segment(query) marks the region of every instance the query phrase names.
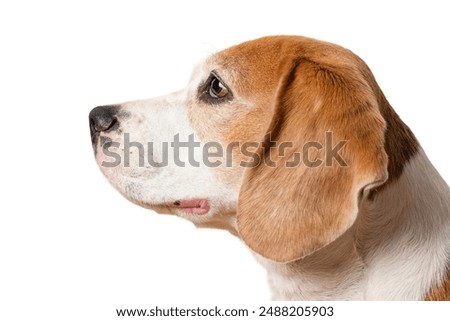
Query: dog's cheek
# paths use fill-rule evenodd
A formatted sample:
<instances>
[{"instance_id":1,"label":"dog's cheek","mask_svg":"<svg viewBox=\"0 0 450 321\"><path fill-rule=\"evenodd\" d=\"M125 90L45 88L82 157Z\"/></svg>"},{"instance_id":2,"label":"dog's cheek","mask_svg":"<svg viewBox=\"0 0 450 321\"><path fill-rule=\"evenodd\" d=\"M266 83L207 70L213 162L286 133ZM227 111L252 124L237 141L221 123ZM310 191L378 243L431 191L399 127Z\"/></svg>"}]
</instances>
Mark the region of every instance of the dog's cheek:
<instances>
[{"instance_id":1,"label":"dog's cheek","mask_svg":"<svg viewBox=\"0 0 450 321\"><path fill-rule=\"evenodd\" d=\"M221 145L221 157L208 159L211 162L220 162L219 166L213 166L212 171L216 179L236 191L239 190L244 169L240 164L246 159L241 152L241 147L243 143L256 137L255 130L251 128L251 123L247 125L248 119L246 116L250 117L254 117L238 110L249 110L248 106L233 104L213 105L199 104L193 100L190 100L187 105L188 111L188 117L191 125L194 130L196 135L201 141L203 145L210 143ZM218 150L211 149L212 153Z\"/></svg>"}]
</instances>

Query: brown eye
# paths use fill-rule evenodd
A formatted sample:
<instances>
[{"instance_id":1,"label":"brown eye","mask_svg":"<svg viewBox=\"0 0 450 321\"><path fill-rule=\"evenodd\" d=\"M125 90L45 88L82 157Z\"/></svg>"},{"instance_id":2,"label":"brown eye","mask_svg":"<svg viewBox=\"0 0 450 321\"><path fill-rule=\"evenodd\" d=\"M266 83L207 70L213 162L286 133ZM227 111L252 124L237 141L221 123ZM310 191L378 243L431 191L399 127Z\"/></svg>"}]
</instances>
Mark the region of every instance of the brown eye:
<instances>
[{"instance_id":1,"label":"brown eye","mask_svg":"<svg viewBox=\"0 0 450 321\"><path fill-rule=\"evenodd\" d=\"M227 88L222 84L220 80L215 77L213 77L210 83L209 90L209 92L208 92L211 97L217 99L223 98L227 96L229 92Z\"/></svg>"}]
</instances>

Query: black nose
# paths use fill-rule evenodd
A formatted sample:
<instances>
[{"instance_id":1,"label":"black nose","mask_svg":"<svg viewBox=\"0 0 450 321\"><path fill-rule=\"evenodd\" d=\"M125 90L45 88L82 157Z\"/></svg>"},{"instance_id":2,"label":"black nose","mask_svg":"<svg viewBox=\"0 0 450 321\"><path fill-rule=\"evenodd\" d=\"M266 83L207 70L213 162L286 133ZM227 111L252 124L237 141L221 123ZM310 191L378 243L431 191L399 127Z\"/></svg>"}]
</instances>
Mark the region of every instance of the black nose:
<instances>
[{"instance_id":1,"label":"black nose","mask_svg":"<svg viewBox=\"0 0 450 321\"><path fill-rule=\"evenodd\" d=\"M93 144L96 138L100 132L107 132L118 128L119 124L116 115L120 107L116 105L112 105L110 106L102 106L96 107L89 113L89 117L90 131Z\"/></svg>"}]
</instances>

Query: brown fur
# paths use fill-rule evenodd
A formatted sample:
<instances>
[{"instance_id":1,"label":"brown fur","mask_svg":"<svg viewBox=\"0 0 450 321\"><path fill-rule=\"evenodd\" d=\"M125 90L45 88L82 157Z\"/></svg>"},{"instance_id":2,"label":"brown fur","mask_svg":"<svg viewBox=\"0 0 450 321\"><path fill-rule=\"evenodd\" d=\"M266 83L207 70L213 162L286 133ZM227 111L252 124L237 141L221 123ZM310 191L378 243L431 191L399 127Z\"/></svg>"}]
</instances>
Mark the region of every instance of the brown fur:
<instances>
[{"instance_id":1,"label":"brown fur","mask_svg":"<svg viewBox=\"0 0 450 321\"><path fill-rule=\"evenodd\" d=\"M388 184L396 180L402 173L404 165L410 160L412 156L418 152L419 144L415 136L409 128L399 117L395 112L387 100L380 88L376 82L374 77L370 70L364 62L358 58L361 71L377 98L377 102L379 106L381 114L386 122L385 140L384 147L389 159L388 166L389 180L378 188L374 189L370 195L371 199L375 195L377 191L381 191Z\"/></svg>"},{"instance_id":2,"label":"brown fur","mask_svg":"<svg viewBox=\"0 0 450 321\"><path fill-rule=\"evenodd\" d=\"M441 283L433 287L429 292L425 298L426 301L450 301L450 268L449 268Z\"/></svg>"},{"instance_id":3,"label":"brown fur","mask_svg":"<svg viewBox=\"0 0 450 321\"><path fill-rule=\"evenodd\" d=\"M264 164L249 170L242 186L237 215L240 234L246 243L257 252L275 261L288 262L308 255L333 241L348 229L353 223L357 213L358 194L365 186L382 182L387 178L385 168L387 160L382 147L383 141L384 123L364 82L357 83L352 69L343 73L334 67L308 58L294 61L290 70L285 73L285 80L278 93L278 101L269 131L274 141L294 141L293 151L300 151L302 145L311 141L319 142L325 147L324 136L325 131L332 131L335 141L348 140L347 145L343 151L343 156L348 162L348 167L343 167L336 163L328 167L324 165L317 168L308 168L303 165L296 168L286 169L282 164L272 169ZM325 160L323 149L316 155ZM321 102L317 112L317 99ZM272 155L271 159L277 159L277 155ZM279 186L284 186L282 192ZM268 186L265 182L272 182Z\"/></svg>"}]
</instances>

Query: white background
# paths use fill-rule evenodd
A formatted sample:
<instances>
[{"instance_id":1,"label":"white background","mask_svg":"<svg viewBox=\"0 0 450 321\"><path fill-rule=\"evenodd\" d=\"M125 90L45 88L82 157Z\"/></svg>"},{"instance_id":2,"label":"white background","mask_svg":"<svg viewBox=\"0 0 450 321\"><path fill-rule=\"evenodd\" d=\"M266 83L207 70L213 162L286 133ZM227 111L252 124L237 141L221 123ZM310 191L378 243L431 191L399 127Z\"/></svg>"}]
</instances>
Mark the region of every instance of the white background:
<instances>
[{"instance_id":1,"label":"white background","mask_svg":"<svg viewBox=\"0 0 450 321\"><path fill-rule=\"evenodd\" d=\"M367 62L392 105L417 136L432 161L446 180L450 181L448 134L450 54L450 21L446 1L237 1L108 1L0 1L0 134L0 188L0 320L113 320L115 307L144 308L156 305L205 305L209 303L266 302L270 298L264 272L242 243L224 231L197 229L188 222L174 217L162 216L129 203L113 189L103 177L94 160L88 126L88 113L94 106L160 95L179 89L186 84L194 64L204 56L242 41L273 34L299 34L337 43L354 51Z\"/></svg>"}]
</instances>

